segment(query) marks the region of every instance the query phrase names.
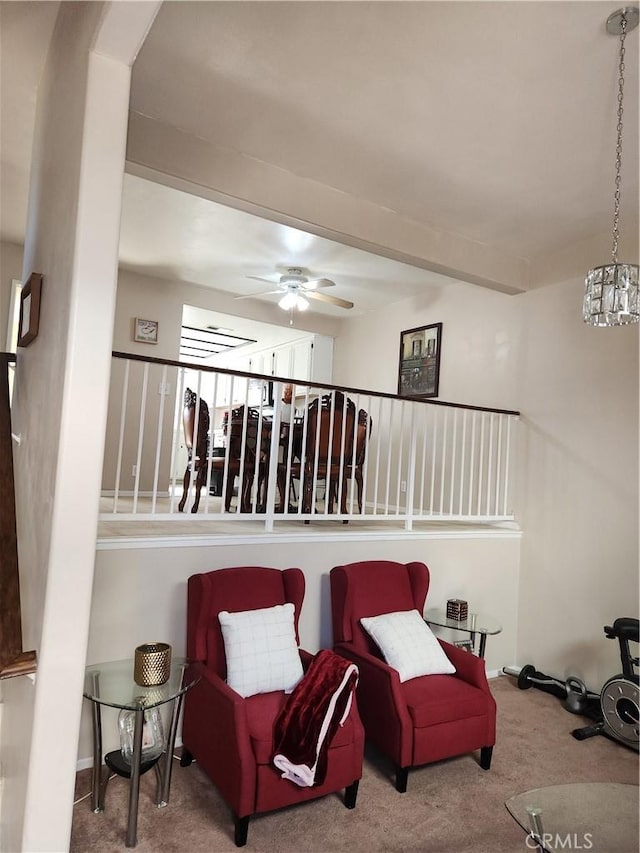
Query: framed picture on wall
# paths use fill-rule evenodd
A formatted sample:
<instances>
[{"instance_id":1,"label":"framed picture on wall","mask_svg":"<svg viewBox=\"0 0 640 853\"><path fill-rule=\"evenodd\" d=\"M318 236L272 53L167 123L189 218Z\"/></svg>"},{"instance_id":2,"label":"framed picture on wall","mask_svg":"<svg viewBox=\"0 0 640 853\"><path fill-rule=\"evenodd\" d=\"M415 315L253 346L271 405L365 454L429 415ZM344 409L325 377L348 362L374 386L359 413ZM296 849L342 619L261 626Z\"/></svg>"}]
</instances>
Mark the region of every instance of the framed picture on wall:
<instances>
[{"instance_id":1,"label":"framed picture on wall","mask_svg":"<svg viewBox=\"0 0 640 853\"><path fill-rule=\"evenodd\" d=\"M439 389L439 379L442 330L442 323L433 324L403 331L400 336L399 372L398 379L398 395L405 397L424 398L437 397Z\"/></svg>"},{"instance_id":2,"label":"framed picture on wall","mask_svg":"<svg viewBox=\"0 0 640 853\"><path fill-rule=\"evenodd\" d=\"M41 290L43 275L36 273L32 273L22 288L20 294L19 324L17 342L17 347L25 347L37 337L39 329Z\"/></svg>"},{"instance_id":3,"label":"framed picture on wall","mask_svg":"<svg viewBox=\"0 0 640 853\"><path fill-rule=\"evenodd\" d=\"M134 323L134 341L153 344L158 344L158 322L139 318L135 318Z\"/></svg>"}]
</instances>

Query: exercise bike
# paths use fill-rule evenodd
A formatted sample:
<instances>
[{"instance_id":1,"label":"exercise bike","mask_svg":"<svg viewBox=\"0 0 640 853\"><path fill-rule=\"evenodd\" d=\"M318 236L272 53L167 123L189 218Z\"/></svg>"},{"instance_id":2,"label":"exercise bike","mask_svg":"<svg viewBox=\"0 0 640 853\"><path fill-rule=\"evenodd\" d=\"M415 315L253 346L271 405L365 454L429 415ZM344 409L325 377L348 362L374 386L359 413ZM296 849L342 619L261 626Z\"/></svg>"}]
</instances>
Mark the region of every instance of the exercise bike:
<instances>
[{"instance_id":1,"label":"exercise bike","mask_svg":"<svg viewBox=\"0 0 640 853\"><path fill-rule=\"evenodd\" d=\"M604 631L607 638L618 639L623 672L611 678L603 685L600 695L600 715L594 724L571 731L572 735L580 741L598 734L613 738L638 751L640 742L640 679L636 670L640 663L640 659L631 655L629 642L640 643L639 620L631 618L619 618L614 621L613 626L605 626Z\"/></svg>"},{"instance_id":2,"label":"exercise bike","mask_svg":"<svg viewBox=\"0 0 640 853\"><path fill-rule=\"evenodd\" d=\"M627 618L617 618L611 626L605 626L604 630L606 638L619 640L622 669L622 673L611 678L604 684L599 694L589 691L579 678L571 676L564 681L537 671L533 665L526 665L520 669L512 667L504 667L503 672L517 678L517 686L522 690L534 687L562 699L565 709L572 713L594 719L592 724L572 731L573 736L580 741L601 733L638 751L640 740L640 722L639 677L636 670L640 663L639 658L631 655L629 642L639 643L639 623L637 619Z\"/></svg>"}]
</instances>

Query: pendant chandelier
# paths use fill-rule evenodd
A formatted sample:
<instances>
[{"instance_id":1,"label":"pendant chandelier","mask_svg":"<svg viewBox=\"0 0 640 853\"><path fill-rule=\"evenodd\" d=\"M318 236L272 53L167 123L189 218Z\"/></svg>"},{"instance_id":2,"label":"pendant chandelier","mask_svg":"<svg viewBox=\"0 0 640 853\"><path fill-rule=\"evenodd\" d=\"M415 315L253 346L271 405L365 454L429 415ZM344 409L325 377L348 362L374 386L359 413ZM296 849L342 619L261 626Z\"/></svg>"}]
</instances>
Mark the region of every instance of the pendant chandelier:
<instances>
[{"instance_id":1,"label":"pendant chandelier","mask_svg":"<svg viewBox=\"0 0 640 853\"><path fill-rule=\"evenodd\" d=\"M621 182L623 109L625 41L626 35L638 26L639 8L635 6L621 8L609 16L606 23L607 33L620 36L618 75L617 140L616 144L614 208L611 261L607 264L590 269L585 280L585 292L583 306L583 316L585 323L595 326L615 326L637 323L640 319L640 308L638 296L639 269L638 264L618 262L619 219Z\"/></svg>"}]
</instances>

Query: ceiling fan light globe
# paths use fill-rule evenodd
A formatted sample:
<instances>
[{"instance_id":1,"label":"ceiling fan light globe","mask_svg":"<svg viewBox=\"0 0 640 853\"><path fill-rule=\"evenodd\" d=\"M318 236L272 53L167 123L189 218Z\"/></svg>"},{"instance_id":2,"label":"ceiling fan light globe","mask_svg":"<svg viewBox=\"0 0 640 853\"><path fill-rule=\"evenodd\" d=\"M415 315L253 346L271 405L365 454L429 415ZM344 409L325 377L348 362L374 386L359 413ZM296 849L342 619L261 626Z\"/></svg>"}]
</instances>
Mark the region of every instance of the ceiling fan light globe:
<instances>
[{"instance_id":1,"label":"ceiling fan light globe","mask_svg":"<svg viewBox=\"0 0 640 853\"><path fill-rule=\"evenodd\" d=\"M279 307L285 310L290 310L296 307L297 299L297 295L291 292L287 292L279 301Z\"/></svg>"},{"instance_id":2,"label":"ceiling fan light globe","mask_svg":"<svg viewBox=\"0 0 640 853\"><path fill-rule=\"evenodd\" d=\"M300 311L304 311L308 309L309 305L308 300L303 297L299 295L296 298L297 301L296 306Z\"/></svg>"}]
</instances>

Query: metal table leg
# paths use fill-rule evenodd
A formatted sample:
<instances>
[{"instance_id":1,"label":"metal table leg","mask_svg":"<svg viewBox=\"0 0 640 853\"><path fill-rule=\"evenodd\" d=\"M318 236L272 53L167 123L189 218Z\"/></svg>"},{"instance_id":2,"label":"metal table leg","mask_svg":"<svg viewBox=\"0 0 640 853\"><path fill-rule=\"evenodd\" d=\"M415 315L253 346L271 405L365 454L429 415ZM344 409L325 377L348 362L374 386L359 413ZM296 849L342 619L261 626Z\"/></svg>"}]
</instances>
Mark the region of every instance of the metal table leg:
<instances>
[{"instance_id":1,"label":"metal table leg","mask_svg":"<svg viewBox=\"0 0 640 853\"><path fill-rule=\"evenodd\" d=\"M104 809L104 789L102 781L102 741L101 710L99 702L92 701L93 762L92 777L92 789L91 806L94 813L101 813ZM99 695L99 675L97 672L93 674L93 683L94 695Z\"/></svg>"},{"instance_id":2,"label":"metal table leg","mask_svg":"<svg viewBox=\"0 0 640 853\"><path fill-rule=\"evenodd\" d=\"M171 719L168 738L167 739L166 752L163 765L160 767L161 783L159 797L157 804L158 808L166 807L169 801L172 770L173 766L172 764L179 717L183 698L183 694L181 692L173 701L172 706ZM182 689L185 668L182 668L180 687Z\"/></svg>"},{"instance_id":3,"label":"metal table leg","mask_svg":"<svg viewBox=\"0 0 640 853\"><path fill-rule=\"evenodd\" d=\"M144 719L144 708L140 707L135 709L135 723L133 749L131 765L131 773L129 797L129 809L126 842L126 847L135 847L137 842L137 824L140 778L140 773Z\"/></svg>"},{"instance_id":4,"label":"metal table leg","mask_svg":"<svg viewBox=\"0 0 640 853\"><path fill-rule=\"evenodd\" d=\"M542 810L533 806L526 809L528 810L530 825L531 829L529 835L536 843L536 849L541 853L545 853L545 849L543 845L543 830L541 816Z\"/></svg>"},{"instance_id":5,"label":"metal table leg","mask_svg":"<svg viewBox=\"0 0 640 853\"><path fill-rule=\"evenodd\" d=\"M481 659L485 657L485 653L487 636L485 633L481 633L480 638L478 655Z\"/></svg>"}]
</instances>

